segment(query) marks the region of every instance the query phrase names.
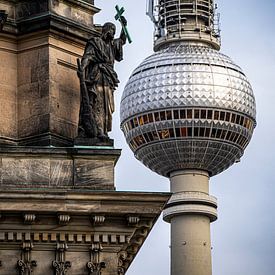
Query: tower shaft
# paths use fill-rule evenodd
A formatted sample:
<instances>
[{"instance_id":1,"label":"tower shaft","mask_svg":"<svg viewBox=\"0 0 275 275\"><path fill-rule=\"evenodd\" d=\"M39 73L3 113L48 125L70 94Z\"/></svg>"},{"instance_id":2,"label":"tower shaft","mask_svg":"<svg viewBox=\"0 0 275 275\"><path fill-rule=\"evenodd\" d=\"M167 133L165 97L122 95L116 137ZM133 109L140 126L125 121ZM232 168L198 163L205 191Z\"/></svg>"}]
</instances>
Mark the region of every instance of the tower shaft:
<instances>
[{"instance_id":1,"label":"tower shaft","mask_svg":"<svg viewBox=\"0 0 275 275\"><path fill-rule=\"evenodd\" d=\"M170 178L171 190L173 194L164 212L164 220L171 223L171 275L212 275L211 252L210 223L218 218L216 210L217 206L216 199L209 195L209 177L207 172L196 170L184 170L172 173Z\"/></svg>"}]
</instances>

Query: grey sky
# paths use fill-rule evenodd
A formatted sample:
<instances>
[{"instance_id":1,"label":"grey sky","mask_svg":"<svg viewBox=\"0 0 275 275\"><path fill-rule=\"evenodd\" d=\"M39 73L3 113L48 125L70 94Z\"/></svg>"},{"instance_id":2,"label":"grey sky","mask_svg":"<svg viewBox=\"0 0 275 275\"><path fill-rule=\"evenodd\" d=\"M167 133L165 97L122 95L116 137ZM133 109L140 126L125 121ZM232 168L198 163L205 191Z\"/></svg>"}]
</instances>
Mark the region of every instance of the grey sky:
<instances>
[{"instance_id":1,"label":"grey sky","mask_svg":"<svg viewBox=\"0 0 275 275\"><path fill-rule=\"evenodd\" d=\"M271 0L218 0L218 5L221 16L222 40L222 52L230 56L244 71L248 77L253 87L257 102L257 127L251 142L240 162L221 174L210 179L211 194L218 198L219 208L219 220L212 224L213 268L213 275L275 275L275 179L275 131L274 127L275 77L275 40L274 36L275 22L275 2ZM124 86L131 73L143 59L152 53L152 39L153 25L145 15L145 0L96 0L96 5L103 9L95 18L96 23L103 23L107 21L114 21L115 5L125 6L129 29L134 43L125 47L124 61L115 65L121 81L120 86L116 93L116 112L114 118L112 136L115 140L116 147L123 149L121 158L116 167L116 185L118 190L159 191L169 191L168 180L151 172L136 160L127 145L119 128L119 103ZM127 274L132 275L169 275L169 226L160 219L134 261Z\"/></svg>"}]
</instances>

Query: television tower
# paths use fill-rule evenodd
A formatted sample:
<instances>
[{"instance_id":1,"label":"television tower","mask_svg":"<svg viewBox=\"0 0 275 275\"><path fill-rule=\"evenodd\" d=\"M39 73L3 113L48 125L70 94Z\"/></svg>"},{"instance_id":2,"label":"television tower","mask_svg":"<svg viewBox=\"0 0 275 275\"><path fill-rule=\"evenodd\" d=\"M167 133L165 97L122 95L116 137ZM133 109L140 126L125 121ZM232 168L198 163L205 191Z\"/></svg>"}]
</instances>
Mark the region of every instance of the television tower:
<instances>
[{"instance_id":1,"label":"television tower","mask_svg":"<svg viewBox=\"0 0 275 275\"><path fill-rule=\"evenodd\" d=\"M145 59L132 74L125 88L121 102L121 127L127 142L138 160L153 171L170 179L172 196L163 213L163 219L171 224L171 275L212 275L210 228L210 223L217 219L217 202L215 197L209 195L209 178L222 172L235 163L239 162L252 136L256 123L256 111L255 100L251 86L242 70L227 56L219 52L220 48L220 33L216 6L213 0L148 0L148 13L155 26L154 54Z\"/></svg>"}]
</instances>

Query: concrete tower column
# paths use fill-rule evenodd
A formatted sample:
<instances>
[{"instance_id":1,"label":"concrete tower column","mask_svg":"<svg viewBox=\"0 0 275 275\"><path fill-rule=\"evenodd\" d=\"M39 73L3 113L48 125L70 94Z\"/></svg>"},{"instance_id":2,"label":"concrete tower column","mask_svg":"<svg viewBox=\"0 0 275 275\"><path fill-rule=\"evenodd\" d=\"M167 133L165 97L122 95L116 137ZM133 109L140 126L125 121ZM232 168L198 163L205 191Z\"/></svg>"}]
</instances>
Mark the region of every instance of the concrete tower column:
<instances>
[{"instance_id":1,"label":"concrete tower column","mask_svg":"<svg viewBox=\"0 0 275 275\"><path fill-rule=\"evenodd\" d=\"M164 211L163 217L165 221L171 223L171 275L212 275L211 252L210 223L217 219L217 205L216 198L209 196L209 176L207 172L196 170L184 170L182 171L172 172L170 176L171 191L173 194Z\"/></svg>"}]
</instances>

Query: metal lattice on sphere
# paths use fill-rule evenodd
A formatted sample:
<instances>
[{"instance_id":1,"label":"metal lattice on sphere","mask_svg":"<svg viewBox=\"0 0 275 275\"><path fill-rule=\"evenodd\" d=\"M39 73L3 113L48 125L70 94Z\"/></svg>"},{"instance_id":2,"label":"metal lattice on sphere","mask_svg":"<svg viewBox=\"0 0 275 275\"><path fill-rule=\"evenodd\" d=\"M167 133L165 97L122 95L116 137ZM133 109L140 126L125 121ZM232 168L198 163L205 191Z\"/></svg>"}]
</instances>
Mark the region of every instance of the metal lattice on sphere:
<instances>
[{"instance_id":1,"label":"metal lattice on sphere","mask_svg":"<svg viewBox=\"0 0 275 275\"><path fill-rule=\"evenodd\" d=\"M185 169L198 169L206 171L212 176L223 171L240 159L251 138L254 129L256 125L256 109L254 95L250 84L239 66L235 65L230 58L207 45L196 43L170 43L146 59L142 63L132 74L125 88L121 102L121 127L128 143L137 158L152 170L161 175L169 177L170 172Z\"/></svg>"}]
</instances>

